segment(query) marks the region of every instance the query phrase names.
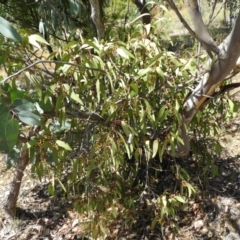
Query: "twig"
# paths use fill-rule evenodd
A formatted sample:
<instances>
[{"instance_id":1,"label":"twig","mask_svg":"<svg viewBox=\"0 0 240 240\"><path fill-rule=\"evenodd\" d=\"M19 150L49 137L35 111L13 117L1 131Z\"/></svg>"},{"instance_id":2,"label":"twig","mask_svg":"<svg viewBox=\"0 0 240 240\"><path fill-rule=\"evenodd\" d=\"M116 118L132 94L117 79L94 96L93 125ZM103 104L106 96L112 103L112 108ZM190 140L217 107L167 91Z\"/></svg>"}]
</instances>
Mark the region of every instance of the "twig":
<instances>
[{"instance_id":1,"label":"twig","mask_svg":"<svg viewBox=\"0 0 240 240\"><path fill-rule=\"evenodd\" d=\"M92 112L88 112L81 111L77 112L66 112L66 116L69 118L77 118L81 119L90 120L102 123L106 122L105 121L105 119L101 117L101 116L96 113ZM44 116L53 117L59 115L55 112L51 111L47 111L42 114Z\"/></svg>"},{"instance_id":2,"label":"twig","mask_svg":"<svg viewBox=\"0 0 240 240\"><path fill-rule=\"evenodd\" d=\"M5 82L13 77L14 77L20 74L30 68L40 63L54 63L65 64L73 66L84 69L95 71L99 71L105 73L105 71L101 69L88 67L83 66L78 64L67 62L60 61L48 60L39 60L35 62L22 69L15 73L5 78L0 84L3 85L5 84Z\"/></svg>"},{"instance_id":3,"label":"twig","mask_svg":"<svg viewBox=\"0 0 240 240\"><path fill-rule=\"evenodd\" d=\"M213 0L215 1L213 2L211 8L212 6L211 10L211 14L210 12L208 23L206 24L208 28L213 19L213 15L216 7L217 0Z\"/></svg>"},{"instance_id":4,"label":"twig","mask_svg":"<svg viewBox=\"0 0 240 240\"><path fill-rule=\"evenodd\" d=\"M184 26L188 31L190 35L199 41L203 46L207 46L212 52L217 53L218 53L218 49L214 48L211 44L209 44L202 39L202 38L197 35L195 31L193 31L191 27L188 24L179 11L177 7L173 1L174 0L166 0L172 9L177 15L179 19Z\"/></svg>"},{"instance_id":5,"label":"twig","mask_svg":"<svg viewBox=\"0 0 240 240\"><path fill-rule=\"evenodd\" d=\"M208 22L207 25L208 28L209 26L213 20L217 17L225 3L226 3L226 0L224 0L221 5L216 14L214 15L216 16L211 16L211 17Z\"/></svg>"}]
</instances>

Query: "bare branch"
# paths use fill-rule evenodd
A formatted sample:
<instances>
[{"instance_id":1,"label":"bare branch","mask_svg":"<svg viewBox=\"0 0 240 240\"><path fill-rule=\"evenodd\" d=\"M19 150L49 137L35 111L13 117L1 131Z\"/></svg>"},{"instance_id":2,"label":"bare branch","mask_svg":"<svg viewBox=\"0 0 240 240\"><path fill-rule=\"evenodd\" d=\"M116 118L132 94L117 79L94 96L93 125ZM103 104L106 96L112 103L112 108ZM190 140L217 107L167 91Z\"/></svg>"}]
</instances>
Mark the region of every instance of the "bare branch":
<instances>
[{"instance_id":1,"label":"bare branch","mask_svg":"<svg viewBox=\"0 0 240 240\"><path fill-rule=\"evenodd\" d=\"M28 69L40 63L56 63L69 65L76 66L74 67L90 70L95 71L99 71L104 73L105 71L101 69L88 67L83 66L78 64L67 62L60 61L48 60L39 60L35 62L22 69L15 73L7 77L2 81L0 83L2 85L4 85L6 81L14 77L15 77Z\"/></svg>"},{"instance_id":2,"label":"bare branch","mask_svg":"<svg viewBox=\"0 0 240 240\"><path fill-rule=\"evenodd\" d=\"M203 46L210 56L212 59L212 56L211 51L217 54L218 54L219 50L209 33L203 21L202 16L200 12L197 0L187 0L188 6L194 25L195 31L199 38L200 38L204 41Z\"/></svg>"},{"instance_id":3,"label":"bare branch","mask_svg":"<svg viewBox=\"0 0 240 240\"><path fill-rule=\"evenodd\" d=\"M218 54L219 50L218 48L213 41L211 37L208 33L205 27L205 31L201 24L200 26L201 30L199 32L198 28L195 27L196 32L193 31L186 21L182 16L177 7L173 1L174 0L166 0L172 9L173 9L184 26L189 32L191 36L198 40L206 50L212 59L212 56L211 51ZM197 9L193 9L194 13L194 16L196 12L197 19L196 21L200 22L200 25L202 20L201 15L199 17L200 12L198 10L198 6ZM194 1L196 0L192 0Z\"/></svg>"},{"instance_id":4,"label":"bare branch","mask_svg":"<svg viewBox=\"0 0 240 240\"><path fill-rule=\"evenodd\" d=\"M71 118L76 118L86 120L90 120L101 123L104 123L106 120L96 113L92 112L83 111L79 111L77 112L66 112L66 117ZM46 111L41 115L48 117L54 117L59 115L55 112L51 111Z\"/></svg>"},{"instance_id":5,"label":"bare branch","mask_svg":"<svg viewBox=\"0 0 240 240\"><path fill-rule=\"evenodd\" d=\"M216 14L213 16L215 9L217 1L218 0L214 0L214 4L212 8L212 11L209 17L208 23L206 24L208 28L209 26L213 20L217 17L221 10L224 5L225 5L226 1L226 0L223 1Z\"/></svg>"}]
</instances>

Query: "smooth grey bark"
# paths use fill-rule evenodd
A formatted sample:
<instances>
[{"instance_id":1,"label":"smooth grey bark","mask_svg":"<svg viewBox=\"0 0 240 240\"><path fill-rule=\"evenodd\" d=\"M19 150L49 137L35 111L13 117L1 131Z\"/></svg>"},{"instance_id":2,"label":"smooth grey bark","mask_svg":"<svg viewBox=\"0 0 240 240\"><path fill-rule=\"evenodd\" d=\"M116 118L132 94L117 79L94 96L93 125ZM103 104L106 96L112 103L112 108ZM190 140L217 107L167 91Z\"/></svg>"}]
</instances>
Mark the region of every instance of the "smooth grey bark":
<instances>
[{"instance_id":1,"label":"smooth grey bark","mask_svg":"<svg viewBox=\"0 0 240 240\"><path fill-rule=\"evenodd\" d=\"M211 67L209 71L205 73L202 80L191 95L189 96L184 105L184 110L183 115L186 123L189 123L192 119L196 112L200 107L203 102L207 99L207 96L211 96L214 92L217 87L224 81L227 76L236 65L238 59L240 54L240 13L239 13L234 26L231 32L228 36L222 43L219 47L220 51L217 60L213 62Z\"/></svg>"},{"instance_id":2,"label":"smooth grey bark","mask_svg":"<svg viewBox=\"0 0 240 240\"><path fill-rule=\"evenodd\" d=\"M103 39L104 39L105 32L104 23L103 19L101 15L100 5L100 1L98 0L89 0L91 7L91 17L96 27L97 31L97 36L99 41Z\"/></svg>"},{"instance_id":3,"label":"smooth grey bark","mask_svg":"<svg viewBox=\"0 0 240 240\"><path fill-rule=\"evenodd\" d=\"M210 71L206 71L198 85L195 89L187 98L183 105L183 109L181 113L182 117L182 124L180 127L180 136L183 140L184 144L179 143L177 147L177 156L181 156L189 154L190 149L189 138L186 128L190 123L198 110L200 110L207 100L208 101L214 94L216 89L225 79L236 66L239 62L240 50L240 11L231 32L224 41L220 44L219 49L219 53L217 59L211 63L209 70Z\"/></svg>"},{"instance_id":4,"label":"smooth grey bark","mask_svg":"<svg viewBox=\"0 0 240 240\"><path fill-rule=\"evenodd\" d=\"M207 51L210 57L213 58L213 56L211 52L218 53L219 51L218 47L215 45L210 35L206 29L206 27L205 27L201 17L201 14L198 7L197 0L191 0L195 3L189 4L188 5L188 6L193 8L192 15L193 18L196 14L197 17L195 25L197 26L197 23L201 24L200 25L201 30L193 31L191 27L188 24L179 11L173 0L166 0L169 5L175 12L181 22L188 31L191 36L198 40ZM203 35L199 35L202 33L203 33ZM197 9L196 7L197 4Z\"/></svg>"},{"instance_id":5,"label":"smooth grey bark","mask_svg":"<svg viewBox=\"0 0 240 240\"><path fill-rule=\"evenodd\" d=\"M197 0L187 0L188 7L192 20L194 24L195 33L196 33L198 37L202 40L202 44L204 48L207 52L212 59L213 57L213 56L211 52L212 51L217 54L218 54L219 50L214 41L210 35L203 21L202 16L200 12Z\"/></svg>"}]
</instances>

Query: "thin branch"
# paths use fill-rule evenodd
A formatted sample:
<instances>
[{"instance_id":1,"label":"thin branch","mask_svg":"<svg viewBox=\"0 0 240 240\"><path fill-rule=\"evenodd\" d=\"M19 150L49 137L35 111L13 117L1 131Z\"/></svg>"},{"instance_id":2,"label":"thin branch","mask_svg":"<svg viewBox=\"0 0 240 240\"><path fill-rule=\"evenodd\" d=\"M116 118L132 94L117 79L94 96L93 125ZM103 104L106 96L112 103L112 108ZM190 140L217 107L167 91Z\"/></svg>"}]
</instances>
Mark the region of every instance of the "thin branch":
<instances>
[{"instance_id":1,"label":"thin branch","mask_svg":"<svg viewBox=\"0 0 240 240\"><path fill-rule=\"evenodd\" d=\"M211 99L209 98L205 100L202 104L199 109L200 110L204 109L207 104L209 104L209 102L213 99L215 99L221 95L222 95L227 92L236 88L240 87L240 83L230 83L232 84L228 84L220 87L220 90L216 92L212 95Z\"/></svg>"},{"instance_id":2,"label":"thin branch","mask_svg":"<svg viewBox=\"0 0 240 240\"><path fill-rule=\"evenodd\" d=\"M207 24L207 27L209 27L209 26L218 15L220 12L223 6L225 5L226 1L227 0L224 0L221 5L216 14L215 15L214 17L213 15L213 11L211 14L209 20Z\"/></svg>"},{"instance_id":3,"label":"thin branch","mask_svg":"<svg viewBox=\"0 0 240 240\"><path fill-rule=\"evenodd\" d=\"M174 0L166 0L172 9L177 15L179 19L186 29L187 29L191 36L198 40L205 48L207 46L212 52L217 53L218 53L218 48L216 49L217 48L209 44L196 34L188 24L184 18L182 16L177 7L173 1Z\"/></svg>"},{"instance_id":4,"label":"thin branch","mask_svg":"<svg viewBox=\"0 0 240 240\"><path fill-rule=\"evenodd\" d=\"M28 69L40 63L54 63L65 64L77 67L78 68L79 68L95 71L99 71L105 73L105 71L101 69L88 67L83 66L78 64L67 62L60 61L48 60L39 60L35 62L22 69L15 73L7 77L2 81L1 82L0 84L3 85L4 85L6 81L14 77L15 77Z\"/></svg>"},{"instance_id":5,"label":"thin branch","mask_svg":"<svg viewBox=\"0 0 240 240\"><path fill-rule=\"evenodd\" d=\"M208 23L206 24L208 28L211 22L212 22L213 16L216 6L217 0L213 0L213 3L211 5L211 14L210 12Z\"/></svg>"},{"instance_id":6,"label":"thin branch","mask_svg":"<svg viewBox=\"0 0 240 240\"><path fill-rule=\"evenodd\" d=\"M76 118L80 119L96 121L97 122L104 123L106 120L96 113L92 112L79 111L77 112L66 112L66 117L71 118ZM41 115L48 117L54 117L59 115L55 112L51 111L46 111Z\"/></svg>"}]
</instances>

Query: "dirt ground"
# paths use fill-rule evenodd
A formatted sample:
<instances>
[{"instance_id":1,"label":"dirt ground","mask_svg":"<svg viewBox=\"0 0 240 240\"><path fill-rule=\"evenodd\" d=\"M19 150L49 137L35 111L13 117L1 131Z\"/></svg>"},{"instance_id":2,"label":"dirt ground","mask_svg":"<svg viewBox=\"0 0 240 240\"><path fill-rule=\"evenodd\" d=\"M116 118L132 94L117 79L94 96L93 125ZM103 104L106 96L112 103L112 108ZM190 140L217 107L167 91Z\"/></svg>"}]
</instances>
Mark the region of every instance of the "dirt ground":
<instances>
[{"instance_id":1,"label":"dirt ground","mask_svg":"<svg viewBox=\"0 0 240 240\"><path fill-rule=\"evenodd\" d=\"M201 240L221 240L240 239L240 163L239 159L240 155L240 108L239 113L224 129L221 139L221 144L224 149L223 153L214 161L218 167L219 173L216 177L208 179L208 186L204 186L200 179L198 184L201 194L197 195L179 214L178 218L179 232L174 238L165 228L166 235L161 234L162 229L151 234L138 234L138 228L133 229L132 233L128 233L123 236L117 235L104 239L154 239ZM22 240L31 240L35 239L56 240L81 239L85 229L81 223L86 220L73 209L71 200L53 197L48 194L47 190L47 186L51 179L45 178L40 182L36 177L30 175L30 165L25 174L22 183L21 190L18 201L16 219L10 219L1 208L0 211L0 239L5 240L17 239ZM0 154L0 205L2 206L9 192L9 184L13 176L13 169L8 170L6 166L5 156ZM233 99L240 103L240 92L236 89L231 93ZM234 81L240 81L240 76L237 76Z\"/></svg>"}]
</instances>

